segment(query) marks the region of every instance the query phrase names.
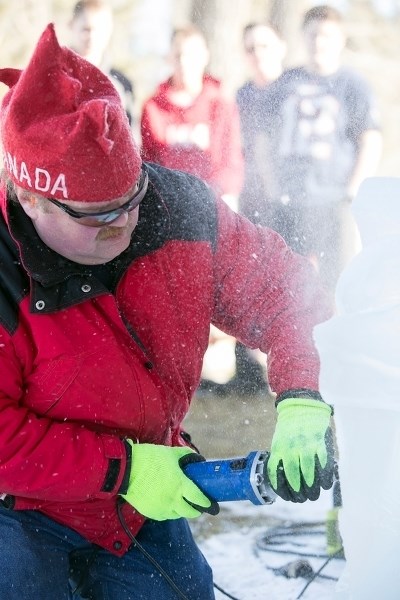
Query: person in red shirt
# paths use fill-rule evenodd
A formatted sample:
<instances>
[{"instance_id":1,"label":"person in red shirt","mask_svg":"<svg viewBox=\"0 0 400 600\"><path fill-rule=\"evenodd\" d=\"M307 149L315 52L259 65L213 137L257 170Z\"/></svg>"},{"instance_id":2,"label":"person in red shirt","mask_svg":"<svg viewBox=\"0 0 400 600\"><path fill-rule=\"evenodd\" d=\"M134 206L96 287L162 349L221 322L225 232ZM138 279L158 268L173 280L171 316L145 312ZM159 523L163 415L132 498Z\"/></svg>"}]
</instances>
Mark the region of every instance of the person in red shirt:
<instances>
[{"instance_id":1,"label":"person in red shirt","mask_svg":"<svg viewBox=\"0 0 400 600\"><path fill-rule=\"evenodd\" d=\"M205 72L211 55L204 34L195 26L191 24L174 31L171 42L170 59L172 70L171 76L159 85L154 95L146 101L143 107L141 122L142 154L144 160L154 162L170 168L192 173L208 183L213 189L232 209L237 210L244 177L244 162L241 137L239 112L236 103L228 100L221 88L221 82ZM212 390L219 393L226 387L203 378L200 385L207 393ZM219 339L226 336L212 327L210 334L210 344L214 344L215 336Z\"/></svg>"},{"instance_id":2,"label":"person in red shirt","mask_svg":"<svg viewBox=\"0 0 400 600\"><path fill-rule=\"evenodd\" d=\"M201 31L193 25L174 31L171 48L172 75L168 80L160 84L154 95L146 101L143 107L141 122L142 152L144 160L154 162L170 168L192 173L205 181L233 208L237 208L237 199L242 187L244 169L241 145L240 123L236 103L225 97L220 81L205 72L209 59L209 52L205 38Z\"/></svg>"}]
</instances>

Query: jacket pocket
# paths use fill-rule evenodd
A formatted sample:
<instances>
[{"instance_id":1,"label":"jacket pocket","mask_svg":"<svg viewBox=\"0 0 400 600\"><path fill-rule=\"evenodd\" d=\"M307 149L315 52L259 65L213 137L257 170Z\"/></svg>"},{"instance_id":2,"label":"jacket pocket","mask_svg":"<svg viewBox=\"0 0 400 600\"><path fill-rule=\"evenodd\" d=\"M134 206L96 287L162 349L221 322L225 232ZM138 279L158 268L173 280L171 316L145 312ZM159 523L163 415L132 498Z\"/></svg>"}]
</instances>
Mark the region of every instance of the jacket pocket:
<instances>
[{"instance_id":1,"label":"jacket pocket","mask_svg":"<svg viewBox=\"0 0 400 600\"><path fill-rule=\"evenodd\" d=\"M56 405L76 379L80 371L82 361L82 357L78 356L63 356L49 362L40 368L40 372L33 373L29 379L28 384L26 389L25 404L31 408L37 413L44 415Z\"/></svg>"}]
</instances>

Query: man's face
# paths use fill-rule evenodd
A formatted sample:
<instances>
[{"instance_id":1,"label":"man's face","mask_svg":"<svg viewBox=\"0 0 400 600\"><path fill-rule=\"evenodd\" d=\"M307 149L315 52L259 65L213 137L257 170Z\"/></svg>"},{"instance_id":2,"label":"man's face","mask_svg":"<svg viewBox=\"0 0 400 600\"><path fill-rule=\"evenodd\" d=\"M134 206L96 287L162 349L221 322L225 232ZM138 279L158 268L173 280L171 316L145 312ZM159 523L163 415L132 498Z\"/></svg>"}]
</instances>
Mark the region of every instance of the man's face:
<instances>
[{"instance_id":1,"label":"man's face","mask_svg":"<svg viewBox=\"0 0 400 600\"><path fill-rule=\"evenodd\" d=\"M175 77L184 83L188 81L199 79L203 77L209 58L209 53L205 42L201 36L195 34L188 37L184 37L178 34L173 41L171 49L171 59Z\"/></svg>"},{"instance_id":2,"label":"man's face","mask_svg":"<svg viewBox=\"0 0 400 600\"><path fill-rule=\"evenodd\" d=\"M110 41L112 30L112 16L108 10L85 10L72 20L70 24L71 40L71 46L73 50L97 66L99 66L103 58L104 53Z\"/></svg>"},{"instance_id":3,"label":"man's face","mask_svg":"<svg viewBox=\"0 0 400 600\"><path fill-rule=\"evenodd\" d=\"M123 252L129 245L132 234L138 222L139 206L129 213L125 212L110 224L100 227L93 227L84 225L44 198L22 192L18 194L20 203L26 214L30 217L39 236L46 245L59 254L76 263L90 265L107 263ZM127 195L114 201L90 203L63 201L63 204L75 210L87 213L111 210L123 205L135 190L131 189Z\"/></svg>"},{"instance_id":4,"label":"man's face","mask_svg":"<svg viewBox=\"0 0 400 600\"><path fill-rule=\"evenodd\" d=\"M345 45L345 36L342 28L340 24L334 21L328 20L321 21L314 20L309 22L303 31L309 66L315 70L323 72L330 69L331 65L338 65L340 61L340 57Z\"/></svg>"},{"instance_id":5,"label":"man's face","mask_svg":"<svg viewBox=\"0 0 400 600\"><path fill-rule=\"evenodd\" d=\"M286 51L286 45L270 27L263 25L259 25L246 32L244 39L244 49L250 67L253 71L262 73L267 79L270 74L273 78L282 68L282 64Z\"/></svg>"}]
</instances>

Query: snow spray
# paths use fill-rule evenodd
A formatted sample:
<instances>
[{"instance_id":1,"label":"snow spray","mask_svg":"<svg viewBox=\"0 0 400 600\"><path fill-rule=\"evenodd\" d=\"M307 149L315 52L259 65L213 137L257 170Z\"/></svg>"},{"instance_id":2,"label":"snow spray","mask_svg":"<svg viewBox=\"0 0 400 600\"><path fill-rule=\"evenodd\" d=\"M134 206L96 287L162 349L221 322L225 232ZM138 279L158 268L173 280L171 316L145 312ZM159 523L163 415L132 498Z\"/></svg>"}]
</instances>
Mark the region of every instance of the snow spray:
<instances>
[{"instance_id":1,"label":"snow spray","mask_svg":"<svg viewBox=\"0 0 400 600\"><path fill-rule=\"evenodd\" d=\"M362 250L343 271L336 287L336 316L315 328L314 336L321 359L320 389L324 400L334 406L339 457L339 471L343 504L339 517L340 532L343 539L346 565L343 575L338 583L335 598L343 600L398 600L400 596L400 571L398 563L400 550L400 178L377 178L366 179L361 186L352 208L361 236Z\"/></svg>"}]
</instances>

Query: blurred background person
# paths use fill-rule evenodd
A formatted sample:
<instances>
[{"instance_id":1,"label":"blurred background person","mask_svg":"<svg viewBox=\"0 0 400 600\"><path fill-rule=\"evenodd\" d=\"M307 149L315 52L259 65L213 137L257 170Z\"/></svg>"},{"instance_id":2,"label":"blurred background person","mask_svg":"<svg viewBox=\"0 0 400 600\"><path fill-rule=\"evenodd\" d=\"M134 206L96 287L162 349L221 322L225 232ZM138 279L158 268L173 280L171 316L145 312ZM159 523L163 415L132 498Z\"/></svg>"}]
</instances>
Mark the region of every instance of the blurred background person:
<instances>
[{"instance_id":1,"label":"blurred background person","mask_svg":"<svg viewBox=\"0 0 400 600\"><path fill-rule=\"evenodd\" d=\"M243 182L243 160L238 109L234 100L228 99L222 89L221 82L206 72L210 57L206 39L201 30L191 23L186 26L177 29L173 32L169 57L172 71L170 77L159 85L154 95L144 103L141 121L142 154L144 160L157 163L167 167L192 173L208 183L219 196L234 210L238 210L238 198ZM224 385L207 378L204 374L199 389L206 393L217 393L221 390L225 392ZM211 325L210 336L210 345L229 342L228 336ZM229 343L234 344L233 338Z\"/></svg>"},{"instance_id":2,"label":"blurred background person","mask_svg":"<svg viewBox=\"0 0 400 600\"><path fill-rule=\"evenodd\" d=\"M243 47L250 77L238 91L236 96L240 116L241 134L245 168L244 186L239 197L239 212L257 224L267 226L269 221L269 210L271 199L275 193L274 174L272 166L273 160L267 129L262 125L270 84L280 76L283 70L283 63L286 53L286 45L277 29L268 22L252 22L245 26L243 33ZM265 359L258 350L252 350L237 341L235 348L236 373L232 379L218 390L220 394L254 395L267 389Z\"/></svg>"},{"instance_id":3,"label":"blurred background person","mask_svg":"<svg viewBox=\"0 0 400 600\"><path fill-rule=\"evenodd\" d=\"M206 72L210 56L206 40L202 32L192 24L174 31L172 38L170 56L172 71L170 78L159 85L154 95L144 103L141 121L142 152L144 160L154 162L167 167L192 173L208 183L232 208L237 210L238 196L241 190L243 181L243 161L240 134L239 116L235 102L226 98L219 81Z\"/></svg>"},{"instance_id":4,"label":"blurred background person","mask_svg":"<svg viewBox=\"0 0 400 600\"><path fill-rule=\"evenodd\" d=\"M134 93L133 84L124 73L113 67L110 61L109 50L110 41L113 31L113 13L110 5L103 0L81 0L75 4L69 26L71 49L100 69L109 76L120 95L130 123L132 126L134 110Z\"/></svg>"},{"instance_id":5,"label":"blurred background person","mask_svg":"<svg viewBox=\"0 0 400 600\"><path fill-rule=\"evenodd\" d=\"M277 79L283 72L283 63L286 53L286 44L277 29L269 23L255 22L247 24L243 31L243 48L249 71L250 77L237 92L237 103L239 108L242 140L245 164L245 174L244 185L239 200L239 211L253 222L257 224L268 225L268 209L271 199L275 193L274 179L275 175L270 165L273 159L268 133L263 124L264 114L271 83Z\"/></svg>"},{"instance_id":6,"label":"blurred background person","mask_svg":"<svg viewBox=\"0 0 400 600\"><path fill-rule=\"evenodd\" d=\"M382 144L378 112L374 95L369 85L360 74L342 64L342 53L347 43L341 14L333 7L321 5L313 7L304 14L302 29L307 58L303 66L286 70L273 84L265 106L264 125L271 135L275 161L277 190L269 225L279 232L294 250L308 257L319 271L323 280L333 297L337 279L343 267L356 251L356 230L350 211L350 204L364 178L374 175L380 159Z\"/></svg>"}]
</instances>

